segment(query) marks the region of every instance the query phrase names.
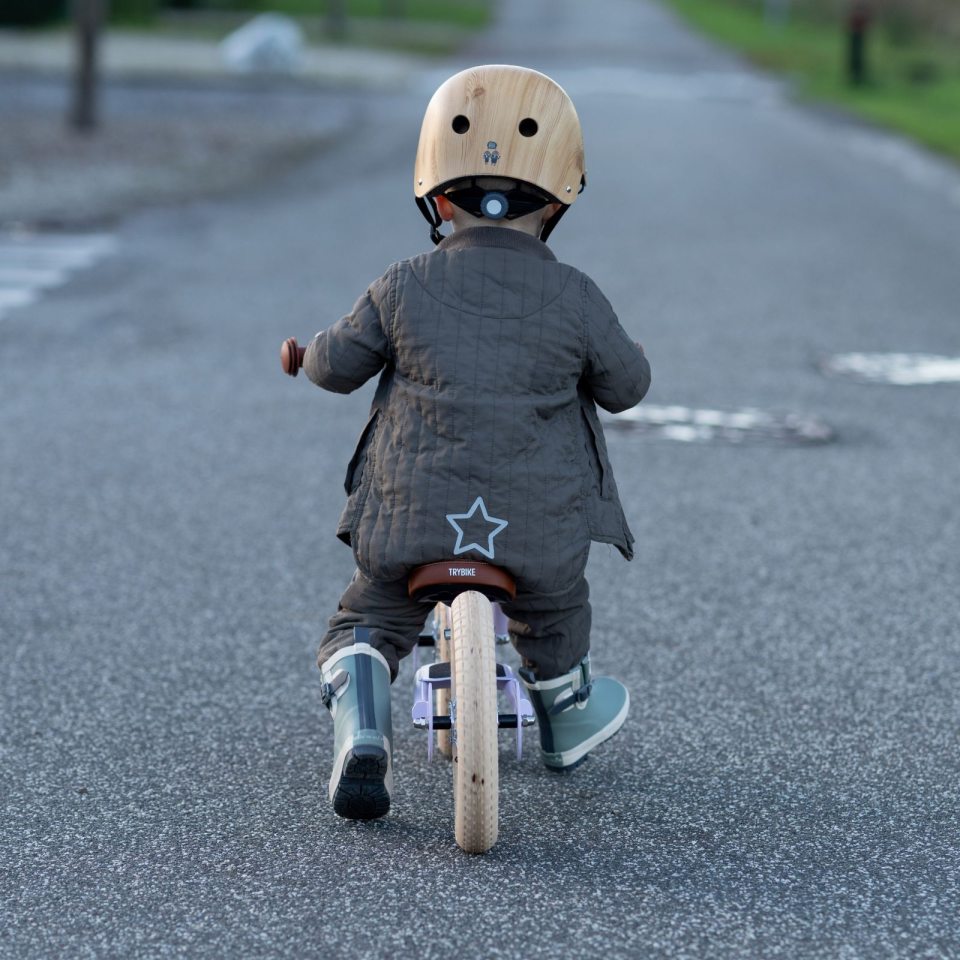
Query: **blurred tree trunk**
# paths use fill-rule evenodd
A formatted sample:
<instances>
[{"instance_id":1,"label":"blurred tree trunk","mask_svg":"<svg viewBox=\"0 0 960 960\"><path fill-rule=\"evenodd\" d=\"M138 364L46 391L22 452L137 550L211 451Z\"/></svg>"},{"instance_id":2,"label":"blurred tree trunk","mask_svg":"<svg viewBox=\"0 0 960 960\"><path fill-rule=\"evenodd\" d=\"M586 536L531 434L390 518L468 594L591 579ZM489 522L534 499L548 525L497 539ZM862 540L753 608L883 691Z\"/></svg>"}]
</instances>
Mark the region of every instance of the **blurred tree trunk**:
<instances>
[{"instance_id":1,"label":"blurred tree trunk","mask_svg":"<svg viewBox=\"0 0 960 960\"><path fill-rule=\"evenodd\" d=\"M104 0L73 0L72 9L74 24L76 52L70 122L75 129L82 132L92 131L98 123L98 50L105 10Z\"/></svg>"},{"instance_id":2,"label":"blurred tree trunk","mask_svg":"<svg viewBox=\"0 0 960 960\"><path fill-rule=\"evenodd\" d=\"M847 14L847 60L846 69L848 84L852 86L862 86L868 82L869 76L867 61L867 36L872 19L872 8L869 0L851 0Z\"/></svg>"},{"instance_id":3,"label":"blurred tree trunk","mask_svg":"<svg viewBox=\"0 0 960 960\"><path fill-rule=\"evenodd\" d=\"M347 32L346 27L347 15L346 0L329 0L327 8L327 30L331 37L338 39L344 38Z\"/></svg>"}]
</instances>

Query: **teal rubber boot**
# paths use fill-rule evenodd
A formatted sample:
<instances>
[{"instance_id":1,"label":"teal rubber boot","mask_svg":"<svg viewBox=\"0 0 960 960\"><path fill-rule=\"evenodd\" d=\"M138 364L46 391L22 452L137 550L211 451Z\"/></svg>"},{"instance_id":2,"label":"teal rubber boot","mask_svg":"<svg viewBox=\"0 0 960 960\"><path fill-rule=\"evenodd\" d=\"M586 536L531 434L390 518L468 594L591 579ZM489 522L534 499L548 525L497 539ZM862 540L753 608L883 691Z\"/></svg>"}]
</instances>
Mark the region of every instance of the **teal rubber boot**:
<instances>
[{"instance_id":1,"label":"teal rubber boot","mask_svg":"<svg viewBox=\"0 0 960 960\"><path fill-rule=\"evenodd\" d=\"M552 770L568 770L584 762L589 751L610 738L623 726L629 709L629 693L622 683L612 678L600 677L591 680L589 657L585 657L574 669L558 678L538 682L531 671L521 668L519 674L529 695L537 717L540 732L542 760Z\"/></svg>"},{"instance_id":2,"label":"teal rubber boot","mask_svg":"<svg viewBox=\"0 0 960 960\"><path fill-rule=\"evenodd\" d=\"M392 751L392 728L390 698L390 670L384 657L367 643L358 642L337 652L321 666L323 701L332 714L334 725L334 762L329 784L329 794L335 813L348 819L369 820L384 816L389 810L393 788Z\"/></svg>"}]
</instances>

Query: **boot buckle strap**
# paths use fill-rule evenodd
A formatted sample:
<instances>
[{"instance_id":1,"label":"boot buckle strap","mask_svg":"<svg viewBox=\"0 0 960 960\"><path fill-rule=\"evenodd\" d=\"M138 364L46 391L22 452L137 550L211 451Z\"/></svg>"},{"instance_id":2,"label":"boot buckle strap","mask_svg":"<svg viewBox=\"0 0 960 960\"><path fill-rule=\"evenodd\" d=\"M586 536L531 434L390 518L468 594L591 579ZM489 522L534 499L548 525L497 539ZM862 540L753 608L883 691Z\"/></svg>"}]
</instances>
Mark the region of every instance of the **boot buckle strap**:
<instances>
[{"instance_id":1,"label":"boot buckle strap","mask_svg":"<svg viewBox=\"0 0 960 960\"><path fill-rule=\"evenodd\" d=\"M592 685L592 681L572 691L568 696L558 699L553 705L549 711L549 715L556 715L565 711L580 703L586 702L590 695Z\"/></svg>"},{"instance_id":2,"label":"boot buckle strap","mask_svg":"<svg viewBox=\"0 0 960 960\"><path fill-rule=\"evenodd\" d=\"M330 709L333 701L341 695L349 680L349 675L345 670L340 670L333 676L329 682L322 682L320 688L321 700L326 708Z\"/></svg>"}]
</instances>

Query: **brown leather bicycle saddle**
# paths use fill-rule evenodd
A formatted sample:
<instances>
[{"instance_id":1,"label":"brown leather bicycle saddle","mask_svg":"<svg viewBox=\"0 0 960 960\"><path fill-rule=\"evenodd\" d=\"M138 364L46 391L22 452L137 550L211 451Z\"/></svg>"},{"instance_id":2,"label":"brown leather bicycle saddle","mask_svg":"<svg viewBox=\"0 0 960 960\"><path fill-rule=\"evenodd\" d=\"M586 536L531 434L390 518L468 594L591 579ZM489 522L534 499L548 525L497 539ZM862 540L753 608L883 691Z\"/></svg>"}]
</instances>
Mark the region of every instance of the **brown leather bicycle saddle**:
<instances>
[{"instance_id":1,"label":"brown leather bicycle saddle","mask_svg":"<svg viewBox=\"0 0 960 960\"><path fill-rule=\"evenodd\" d=\"M411 573L408 580L408 595L421 602L435 603L440 602L451 603L459 593L469 590L479 592L495 603L513 600L516 594L516 584L514 579L506 570L489 563L457 560L435 562L417 567Z\"/></svg>"}]
</instances>

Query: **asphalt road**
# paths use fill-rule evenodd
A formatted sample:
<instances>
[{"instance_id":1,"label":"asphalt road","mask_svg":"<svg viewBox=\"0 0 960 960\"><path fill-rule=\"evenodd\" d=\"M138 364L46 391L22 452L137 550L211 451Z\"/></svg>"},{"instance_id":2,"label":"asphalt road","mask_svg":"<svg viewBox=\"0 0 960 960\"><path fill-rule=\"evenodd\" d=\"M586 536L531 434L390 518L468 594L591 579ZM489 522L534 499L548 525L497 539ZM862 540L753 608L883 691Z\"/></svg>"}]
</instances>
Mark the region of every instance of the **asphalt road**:
<instances>
[{"instance_id":1,"label":"asphalt road","mask_svg":"<svg viewBox=\"0 0 960 960\"><path fill-rule=\"evenodd\" d=\"M4 660L0 733L0 955L12 957L710 957L960 957L958 803L960 384L905 388L822 376L820 358L855 350L960 354L960 188L957 173L885 136L791 105L779 88L691 37L645 0L533 0L508 7L499 26L462 59L424 75L414 89L358 101L355 125L335 148L291 175L240 195L143 213L116 224L114 252L0 323L0 630ZM487 857L468 858L453 845L450 773L404 721L413 698L409 664L394 687L397 793L391 816L372 825L338 821L326 804L331 726L319 703L313 648L351 570L349 553L333 538L344 469L371 393L336 398L281 376L276 354L284 336L306 337L341 314L388 263L429 245L409 189L419 118L435 82L470 61L520 61L550 71L576 98L586 132L590 186L554 236L553 250L595 277L653 362L652 404L813 415L836 431L832 444L681 442L624 430L609 433L617 476L639 546L633 565L598 547L589 567L595 606L594 665L629 684L634 706L622 734L570 776L549 775L530 750L522 763L501 752L501 841Z\"/></svg>"}]
</instances>

